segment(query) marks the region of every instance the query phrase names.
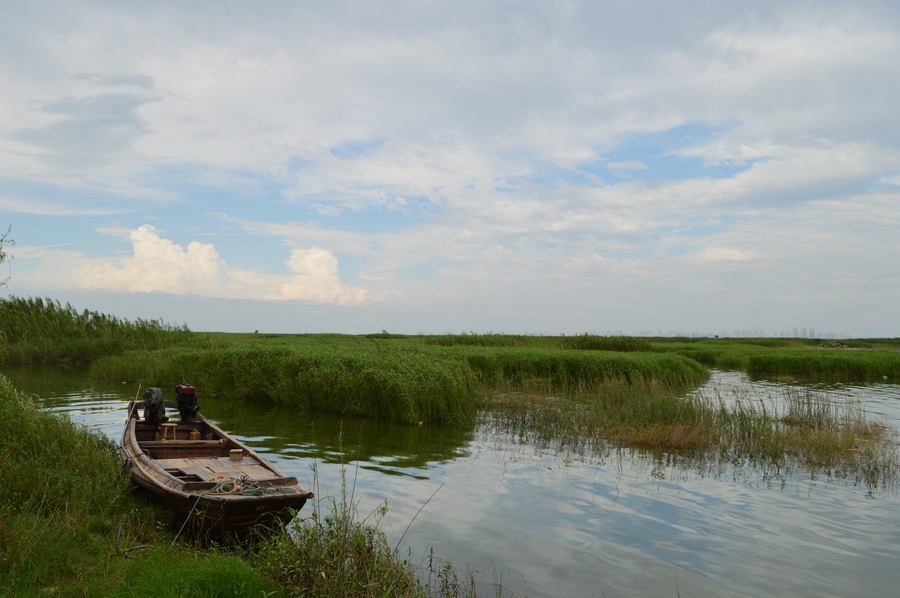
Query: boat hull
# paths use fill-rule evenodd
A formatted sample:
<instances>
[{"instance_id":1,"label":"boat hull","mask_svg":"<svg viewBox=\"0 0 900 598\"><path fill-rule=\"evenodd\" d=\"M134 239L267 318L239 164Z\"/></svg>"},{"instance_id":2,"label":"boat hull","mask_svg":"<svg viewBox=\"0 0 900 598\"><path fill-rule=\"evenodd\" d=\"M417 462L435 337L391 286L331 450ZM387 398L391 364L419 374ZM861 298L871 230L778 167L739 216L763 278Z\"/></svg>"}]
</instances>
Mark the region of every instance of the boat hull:
<instances>
[{"instance_id":1,"label":"boat hull","mask_svg":"<svg viewBox=\"0 0 900 598\"><path fill-rule=\"evenodd\" d=\"M174 514L173 523L192 534L216 538L230 535L239 537L287 524L312 496L294 477L285 475L254 451L227 434L208 420L199 415L188 422L168 422L160 424L139 418L140 402L130 406L122 441L121 455L124 465L130 468L131 480ZM165 425L167 438L160 438Z\"/></svg>"}]
</instances>

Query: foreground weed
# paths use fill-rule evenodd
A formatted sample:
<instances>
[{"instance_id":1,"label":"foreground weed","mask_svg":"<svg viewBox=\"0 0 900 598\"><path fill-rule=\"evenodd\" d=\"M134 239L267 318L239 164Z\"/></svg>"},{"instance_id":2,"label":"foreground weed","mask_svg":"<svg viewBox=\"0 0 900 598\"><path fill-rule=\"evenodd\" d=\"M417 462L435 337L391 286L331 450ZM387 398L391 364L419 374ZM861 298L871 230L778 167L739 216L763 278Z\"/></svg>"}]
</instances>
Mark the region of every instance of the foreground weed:
<instances>
[{"instance_id":1,"label":"foreground weed","mask_svg":"<svg viewBox=\"0 0 900 598\"><path fill-rule=\"evenodd\" d=\"M414 597L441 596L475 596L474 584L463 581L452 565L432 560L417 566L400 556L397 546L392 548L379 526L388 509L385 502L367 516L360 520L351 485L348 489L346 471L342 470L341 494L337 497L315 498L310 515L260 544L253 556L255 565L291 595L310 597L354 596L360 597L379 596Z\"/></svg>"}]
</instances>

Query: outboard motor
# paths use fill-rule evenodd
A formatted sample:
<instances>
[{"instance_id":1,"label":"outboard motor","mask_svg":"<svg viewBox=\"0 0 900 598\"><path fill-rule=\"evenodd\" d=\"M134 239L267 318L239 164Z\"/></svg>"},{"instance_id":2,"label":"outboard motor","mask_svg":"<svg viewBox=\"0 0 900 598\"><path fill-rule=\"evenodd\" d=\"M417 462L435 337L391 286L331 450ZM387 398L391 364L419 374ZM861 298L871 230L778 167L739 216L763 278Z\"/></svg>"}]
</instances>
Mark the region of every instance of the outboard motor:
<instances>
[{"instance_id":1,"label":"outboard motor","mask_svg":"<svg viewBox=\"0 0 900 598\"><path fill-rule=\"evenodd\" d=\"M177 399L177 404L182 421L196 421L196 415L199 410L195 388L187 384L175 385L175 391Z\"/></svg>"},{"instance_id":2,"label":"outboard motor","mask_svg":"<svg viewBox=\"0 0 900 598\"><path fill-rule=\"evenodd\" d=\"M165 410L163 395L163 389L156 387L146 388L143 394L144 404L144 418L148 423L156 425L168 421Z\"/></svg>"}]
</instances>

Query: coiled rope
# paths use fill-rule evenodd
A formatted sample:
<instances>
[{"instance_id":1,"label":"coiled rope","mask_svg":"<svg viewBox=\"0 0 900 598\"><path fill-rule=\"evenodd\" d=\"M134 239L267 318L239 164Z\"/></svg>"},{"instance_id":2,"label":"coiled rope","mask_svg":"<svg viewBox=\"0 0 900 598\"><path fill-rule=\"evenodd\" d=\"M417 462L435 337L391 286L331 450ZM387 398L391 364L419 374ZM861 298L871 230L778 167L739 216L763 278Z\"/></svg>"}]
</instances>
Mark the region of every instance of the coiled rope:
<instances>
[{"instance_id":1,"label":"coiled rope","mask_svg":"<svg viewBox=\"0 0 900 598\"><path fill-rule=\"evenodd\" d=\"M294 489L285 487L268 487L262 486L251 480L245 474L239 478L228 476L217 475L209 480L215 483L214 487L206 491L206 494L227 495L260 496L270 494L288 494L297 492Z\"/></svg>"}]
</instances>

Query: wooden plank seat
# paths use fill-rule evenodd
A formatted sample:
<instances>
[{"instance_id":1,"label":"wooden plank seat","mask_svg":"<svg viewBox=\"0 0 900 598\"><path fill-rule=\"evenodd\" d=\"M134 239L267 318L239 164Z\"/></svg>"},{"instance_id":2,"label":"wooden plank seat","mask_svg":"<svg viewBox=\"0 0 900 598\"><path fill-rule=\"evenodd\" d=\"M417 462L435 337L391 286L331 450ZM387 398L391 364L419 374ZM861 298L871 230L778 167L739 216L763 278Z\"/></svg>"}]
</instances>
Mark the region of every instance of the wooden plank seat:
<instances>
[{"instance_id":1,"label":"wooden plank seat","mask_svg":"<svg viewBox=\"0 0 900 598\"><path fill-rule=\"evenodd\" d=\"M140 447L147 449L175 447L215 447L220 448L226 445L221 440L182 440L163 440L143 441L139 443Z\"/></svg>"}]
</instances>

